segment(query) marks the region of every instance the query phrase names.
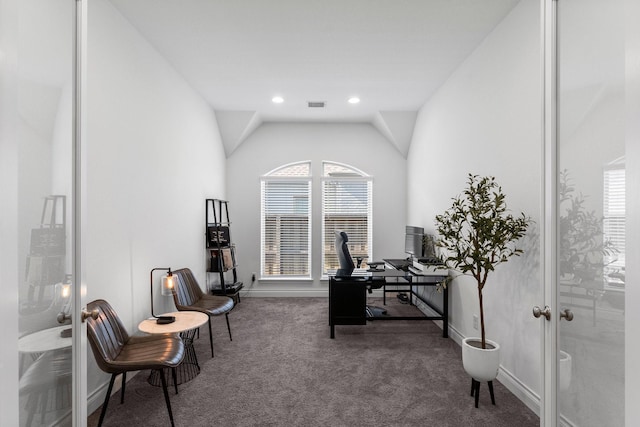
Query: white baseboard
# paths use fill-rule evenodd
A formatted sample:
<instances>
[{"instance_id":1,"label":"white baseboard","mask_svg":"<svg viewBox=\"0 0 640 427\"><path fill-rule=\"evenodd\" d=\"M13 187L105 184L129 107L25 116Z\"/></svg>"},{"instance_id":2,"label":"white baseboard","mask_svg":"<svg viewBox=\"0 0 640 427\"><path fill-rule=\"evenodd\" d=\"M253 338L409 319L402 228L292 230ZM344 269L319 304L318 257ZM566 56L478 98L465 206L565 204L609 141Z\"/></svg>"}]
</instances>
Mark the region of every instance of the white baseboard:
<instances>
[{"instance_id":1,"label":"white baseboard","mask_svg":"<svg viewBox=\"0 0 640 427\"><path fill-rule=\"evenodd\" d=\"M321 297L328 298L328 288L318 289L259 289L253 288L246 291L240 291L240 298L251 297L276 297L280 298L293 297ZM382 298L383 294L381 290L373 290L372 294L367 295L369 296Z\"/></svg>"},{"instance_id":2,"label":"white baseboard","mask_svg":"<svg viewBox=\"0 0 640 427\"><path fill-rule=\"evenodd\" d=\"M499 369L497 379L513 394L538 416L540 416L540 408L541 400L540 396L523 383L509 371L507 370L501 365Z\"/></svg>"},{"instance_id":3,"label":"white baseboard","mask_svg":"<svg viewBox=\"0 0 640 427\"><path fill-rule=\"evenodd\" d=\"M560 424L559 422L560 427L576 427L576 425L567 418L564 415L560 414L559 418Z\"/></svg>"},{"instance_id":4,"label":"white baseboard","mask_svg":"<svg viewBox=\"0 0 640 427\"><path fill-rule=\"evenodd\" d=\"M244 292L240 290L240 298L251 297L276 297L280 298L293 297L328 297L328 289L310 289L306 290L294 289L254 289L256 288Z\"/></svg>"}]
</instances>

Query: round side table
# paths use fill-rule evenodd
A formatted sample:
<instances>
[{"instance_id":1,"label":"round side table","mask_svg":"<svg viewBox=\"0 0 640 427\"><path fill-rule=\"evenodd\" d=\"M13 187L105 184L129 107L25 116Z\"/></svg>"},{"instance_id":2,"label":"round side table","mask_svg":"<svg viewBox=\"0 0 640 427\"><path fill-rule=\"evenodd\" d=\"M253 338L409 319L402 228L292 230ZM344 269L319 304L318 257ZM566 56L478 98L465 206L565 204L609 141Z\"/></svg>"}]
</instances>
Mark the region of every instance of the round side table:
<instances>
[{"instance_id":1,"label":"round side table","mask_svg":"<svg viewBox=\"0 0 640 427\"><path fill-rule=\"evenodd\" d=\"M193 344L193 339L198 328L208 321L208 315L199 312L191 311L179 311L164 314L161 316L173 316L176 318L175 322L167 324L157 324L155 318L144 319L138 326L138 329L143 332L151 334L164 334L179 333L185 345L185 355L181 364L176 367L176 381L178 385L189 381L199 374L200 370ZM161 380L158 370L153 370L150 374L148 381L151 385L161 386ZM166 368L165 377L169 385L173 385L173 377L169 368Z\"/></svg>"}]
</instances>

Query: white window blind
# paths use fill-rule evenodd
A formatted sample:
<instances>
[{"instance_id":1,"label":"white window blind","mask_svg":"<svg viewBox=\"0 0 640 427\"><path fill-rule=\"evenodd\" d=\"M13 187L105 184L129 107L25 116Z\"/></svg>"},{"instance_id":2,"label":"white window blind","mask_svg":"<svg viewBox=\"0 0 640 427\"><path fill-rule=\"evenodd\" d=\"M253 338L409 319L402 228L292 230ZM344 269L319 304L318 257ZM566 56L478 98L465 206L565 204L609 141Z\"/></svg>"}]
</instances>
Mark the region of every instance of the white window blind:
<instances>
[{"instance_id":1,"label":"white window blind","mask_svg":"<svg viewBox=\"0 0 640 427\"><path fill-rule=\"evenodd\" d=\"M310 270L311 180L302 176L309 173L309 168L296 164L279 170L263 178L261 182L262 201L261 206L261 277L270 278L310 278Z\"/></svg>"},{"instance_id":2,"label":"white window blind","mask_svg":"<svg viewBox=\"0 0 640 427\"><path fill-rule=\"evenodd\" d=\"M625 172L624 165L616 165L604 170L604 195L603 199L604 203L603 210L604 218L603 225L604 239L612 244L615 250L613 254L605 255L605 265L607 265L609 270L624 270L625 264L625 235L626 221L625 198Z\"/></svg>"},{"instance_id":3,"label":"white window blind","mask_svg":"<svg viewBox=\"0 0 640 427\"><path fill-rule=\"evenodd\" d=\"M327 274L327 270L339 268L335 245L335 230L341 230L346 232L349 238L348 245L350 253L354 259L358 257L371 257L372 239L372 180L366 176L362 176L360 172L343 165L326 163L324 169L324 176L322 186L322 205L323 251L322 255L323 263L323 274Z\"/></svg>"}]
</instances>

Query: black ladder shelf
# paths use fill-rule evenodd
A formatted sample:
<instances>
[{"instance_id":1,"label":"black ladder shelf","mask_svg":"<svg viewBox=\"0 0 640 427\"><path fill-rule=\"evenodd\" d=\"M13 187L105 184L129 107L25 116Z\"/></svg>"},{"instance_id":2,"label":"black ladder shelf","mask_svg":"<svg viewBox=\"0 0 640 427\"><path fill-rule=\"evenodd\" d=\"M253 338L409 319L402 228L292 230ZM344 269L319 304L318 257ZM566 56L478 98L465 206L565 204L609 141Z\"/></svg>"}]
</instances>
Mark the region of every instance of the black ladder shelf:
<instances>
[{"instance_id":1,"label":"black ladder shelf","mask_svg":"<svg viewBox=\"0 0 640 427\"><path fill-rule=\"evenodd\" d=\"M54 287L58 282L62 282L65 278L66 240L66 195L51 195L44 198L44 204L39 228L31 229L30 251L26 261L26 279L29 285L27 306L25 310L49 305L51 301L44 299L45 287ZM39 290L36 298L35 290ZM52 294L51 299L55 298Z\"/></svg>"},{"instance_id":2,"label":"black ladder shelf","mask_svg":"<svg viewBox=\"0 0 640 427\"><path fill-rule=\"evenodd\" d=\"M207 273L218 273L220 282L210 286L210 292L214 295L225 295L233 298L235 303L240 303L239 291L243 288L243 283L237 280L237 266L235 254L235 246L232 242L228 206L228 201L216 199L206 199L205 211L206 225L206 246L209 259ZM228 280L229 271L232 276L232 281Z\"/></svg>"}]
</instances>

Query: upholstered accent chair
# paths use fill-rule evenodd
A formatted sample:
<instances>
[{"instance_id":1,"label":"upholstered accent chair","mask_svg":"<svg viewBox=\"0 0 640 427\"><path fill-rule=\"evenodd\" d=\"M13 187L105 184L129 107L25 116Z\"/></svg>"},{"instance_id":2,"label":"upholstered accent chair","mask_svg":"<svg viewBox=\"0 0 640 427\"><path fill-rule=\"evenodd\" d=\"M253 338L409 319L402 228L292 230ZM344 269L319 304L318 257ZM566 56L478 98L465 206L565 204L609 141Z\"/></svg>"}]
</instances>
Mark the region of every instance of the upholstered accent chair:
<instances>
[{"instance_id":1,"label":"upholstered accent chair","mask_svg":"<svg viewBox=\"0 0 640 427\"><path fill-rule=\"evenodd\" d=\"M171 368L175 385L177 384L175 368L182 362L185 351L182 339L177 334L165 334L138 336L130 336L112 306L106 300L96 300L86 305L89 311L98 310L97 318L87 318L87 333L92 350L97 363L102 371L112 374L101 412L98 426L102 425L115 379L118 374L122 374L121 404L123 403L126 383L126 373L131 371L148 370L159 370L165 399L172 427L174 423L164 371L167 368ZM178 390L176 385L175 390L177 395Z\"/></svg>"},{"instance_id":2,"label":"upholstered accent chair","mask_svg":"<svg viewBox=\"0 0 640 427\"><path fill-rule=\"evenodd\" d=\"M189 268L174 270L173 274L176 278L176 282L173 291L173 297L176 308L180 311L198 311L206 314L210 317L208 322L210 343L212 357L214 357L211 318L216 316L225 315L230 341L232 341L232 337L228 315L230 311L234 308L234 303L231 297L211 295L204 293L195 278L192 272Z\"/></svg>"}]
</instances>

